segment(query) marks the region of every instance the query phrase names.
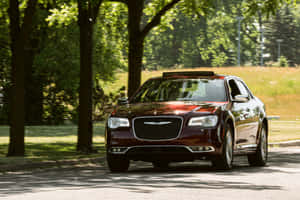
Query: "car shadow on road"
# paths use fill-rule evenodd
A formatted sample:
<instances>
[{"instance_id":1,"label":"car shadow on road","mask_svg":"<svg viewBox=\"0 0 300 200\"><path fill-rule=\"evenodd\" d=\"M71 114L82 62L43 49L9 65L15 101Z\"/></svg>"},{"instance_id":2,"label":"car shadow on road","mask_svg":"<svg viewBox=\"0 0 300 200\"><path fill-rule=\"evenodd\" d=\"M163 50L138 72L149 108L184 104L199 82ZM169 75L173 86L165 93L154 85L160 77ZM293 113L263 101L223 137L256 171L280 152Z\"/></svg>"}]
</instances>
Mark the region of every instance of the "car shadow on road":
<instances>
[{"instance_id":1,"label":"car shadow on road","mask_svg":"<svg viewBox=\"0 0 300 200\"><path fill-rule=\"evenodd\" d=\"M0 174L0 197L28 193L33 193L38 191L61 190L77 190L89 188L102 189L111 188L127 190L127 191L141 193L151 193L158 189L165 188L209 189L263 190L282 190L281 186L277 185L263 184L258 184L239 177L244 176L259 175L268 173L272 174L277 172L282 173L291 173L293 172L282 170L293 165L300 164L300 150L299 153L288 153L272 152L270 155L270 161L267 167L249 167L245 158L239 158L235 161L234 168L229 171L217 171L210 166L210 163L204 162L184 163L171 165L170 169L162 171L154 169L151 164L140 162L133 162L129 172L125 173L110 173L104 163L87 166L80 166L69 168L63 168L33 171L34 172L17 172ZM196 176L196 174L203 174L203 176Z\"/></svg>"}]
</instances>

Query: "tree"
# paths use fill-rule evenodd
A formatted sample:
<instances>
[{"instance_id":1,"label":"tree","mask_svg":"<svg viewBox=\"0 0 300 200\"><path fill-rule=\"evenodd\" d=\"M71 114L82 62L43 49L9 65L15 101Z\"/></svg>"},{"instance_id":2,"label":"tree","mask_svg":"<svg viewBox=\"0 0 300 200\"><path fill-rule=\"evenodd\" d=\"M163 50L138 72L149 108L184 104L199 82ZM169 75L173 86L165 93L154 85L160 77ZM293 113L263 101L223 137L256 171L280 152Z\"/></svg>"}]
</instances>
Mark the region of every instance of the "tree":
<instances>
[{"instance_id":1,"label":"tree","mask_svg":"<svg viewBox=\"0 0 300 200\"><path fill-rule=\"evenodd\" d=\"M132 96L139 86L140 86L141 80L142 63L144 47L144 42L145 38L152 29L160 24L163 16L171 9L180 2L182 2L186 8L200 14L205 15L206 11L209 10L220 3L227 4L229 0L207 0L203 1L197 0L166 0L162 1L130 0L110 0L121 2L126 4L128 8L128 26L129 38L128 73L128 96ZM286 3L279 0L249 0L244 3L248 13L253 16L256 13L260 5L262 8L262 12L265 13L275 12L275 11L282 3ZM144 25L145 21L143 21L144 7L146 4L151 5L156 4L156 8L154 16L150 19L146 25ZM221 61L216 60L217 64Z\"/></svg>"},{"instance_id":2,"label":"tree","mask_svg":"<svg viewBox=\"0 0 300 200\"><path fill-rule=\"evenodd\" d=\"M142 63L144 48L144 42L145 38L150 31L155 27L160 24L161 19L164 14L169 10L173 8L180 0L173 0L169 2L162 6L162 7L146 25L141 30L143 12L145 0L139 0L135 1L131 0L127 0L126 3L128 7L128 21L129 43L128 66L128 96L132 96L136 90L137 90L141 83L141 79Z\"/></svg>"},{"instance_id":3,"label":"tree","mask_svg":"<svg viewBox=\"0 0 300 200\"><path fill-rule=\"evenodd\" d=\"M32 32L26 46L25 53L25 116L25 125L40 125L44 123L43 118L44 108L43 104L44 100L44 96L43 93L45 85L45 75L40 73L41 63L36 64L36 59L39 57L40 53L46 45L46 38L48 37L49 31L48 25L45 19L49 16L50 12L49 11L57 4L48 2L47 4L43 4L39 3L35 15L33 23Z\"/></svg>"},{"instance_id":4,"label":"tree","mask_svg":"<svg viewBox=\"0 0 300 200\"><path fill-rule=\"evenodd\" d=\"M300 63L299 55L300 51L300 37L299 39L300 31L300 17L295 14L300 11L300 7L298 4L298 9L287 4L286 6L277 11L276 15L273 19L269 20L266 24L266 39L267 39L266 43L267 51L270 55L271 61L278 61L278 44L277 40L280 39L282 40L281 46L281 50L280 54L288 59L290 67Z\"/></svg>"},{"instance_id":5,"label":"tree","mask_svg":"<svg viewBox=\"0 0 300 200\"><path fill-rule=\"evenodd\" d=\"M79 52L78 50L80 46L79 41L75 40L80 37L78 22L78 3L70 2L67 4L61 4L50 10L50 14L46 20L49 24L48 36L42 41L45 43L41 52L37 57L35 64L38 68L38 74L46 76L44 84L44 120L50 124L59 124L63 123L66 117L70 119L75 123L78 123L78 99L79 77L83 75L80 71ZM101 20L94 21L92 34L89 36L93 42L92 53L93 58L89 61L93 64L91 71L92 80L97 81L97 80L106 81L112 80L115 69L125 69L123 54L126 38L126 34L120 34L119 31L126 32L126 28L123 26L126 21L126 12L123 5L111 5L111 3L106 3L99 9L98 18ZM88 147L77 150L87 152L92 150L92 127L87 130L81 131L78 139L80 144L84 138ZM92 123L92 116L85 123ZM88 87L93 85L91 83Z\"/></svg>"},{"instance_id":6,"label":"tree","mask_svg":"<svg viewBox=\"0 0 300 200\"><path fill-rule=\"evenodd\" d=\"M9 15L10 23L9 25L11 41L11 87L10 99L11 103L10 116L10 141L9 145L8 156L24 156L25 152L24 135L24 118L25 114L24 103L24 94L25 86L24 88L25 78L25 53L26 43L30 37L30 35L32 32L33 23L33 19L36 9L37 0L29 0L26 5L23 20L19 19L21 18L19 7L19 0L9 0Z\"/></svg>"},{"instance_id":7,"label":"tree","mask_svg":"<svg viewBox=\"0 0 300 200\"><path fill-rule=\"evenodd\" d=\"M10 67L10 63L11 57L10 51L9 34L7 8L8 10L8 2L4 1L0 1L0 92L3 95L2 102L3 103L0 107L0 124L3 125L3 124L7 125L8 123L8 119L9 112L8 101L9 103L8 96Z\"/></svg>"},{"instance_id":8,"label":"tree","mask_svg":"<svg viewBox=\"0 0 300 200\"><path fill-rule=\"evenodd\" d=\"M93 27L97 18L97 17L102 0L83 0L78 0L78 22L80 30L80 77L79 100L79 115L78 132L77 151L90 152L92 151L92 136L93 132L92 117L93 105L92 101L93 79L92 65L93 51Z\"/></svg>"}]
</instances>

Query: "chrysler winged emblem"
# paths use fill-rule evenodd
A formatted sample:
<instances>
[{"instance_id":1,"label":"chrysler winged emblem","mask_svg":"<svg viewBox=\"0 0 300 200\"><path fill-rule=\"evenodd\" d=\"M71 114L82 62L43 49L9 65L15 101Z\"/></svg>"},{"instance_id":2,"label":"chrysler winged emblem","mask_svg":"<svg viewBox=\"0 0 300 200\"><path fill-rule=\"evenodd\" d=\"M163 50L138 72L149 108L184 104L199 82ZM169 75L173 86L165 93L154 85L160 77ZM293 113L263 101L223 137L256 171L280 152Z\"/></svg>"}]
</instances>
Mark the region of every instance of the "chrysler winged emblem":
<instances>
[{"instance_id":1,"label":"chrysler winged emblem","mask_svg":"<svg viewBox=\"0 0 300 200\"><path fill-rule=\"evenodd\" d=\"M163 122L144 122L145 125L166 125L171 123L173 122L167 121Z\"/></svg>"}]
</instances>

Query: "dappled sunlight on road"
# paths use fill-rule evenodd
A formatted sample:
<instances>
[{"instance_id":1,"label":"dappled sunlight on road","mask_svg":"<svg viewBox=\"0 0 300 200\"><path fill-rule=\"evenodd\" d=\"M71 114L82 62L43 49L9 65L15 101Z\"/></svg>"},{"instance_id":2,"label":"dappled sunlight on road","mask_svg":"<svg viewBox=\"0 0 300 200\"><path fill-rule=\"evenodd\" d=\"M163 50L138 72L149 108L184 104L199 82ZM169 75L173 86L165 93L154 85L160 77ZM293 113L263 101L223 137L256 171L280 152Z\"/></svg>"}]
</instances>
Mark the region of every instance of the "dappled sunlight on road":
<instances>
[{"instance_id":1,"label":"dappled sunlight on road","mask_svg":"<svg viewBox=\"0 0 300 200\"><path fill-rule=\"evenodd\" d=\"M269 190L276 191L283 190L286 185L281 185L282 182L276 182L274 177L300 175L300 168L300 149L289 150L285 148L285 151L274 149L270 155L270 161L268 166L262 168L258 167L249 167L245 158L241 157L236 158L234 168L230 171L216 171L211 167L209 162L200 162L172 164L168 170L162 171L153 169L151 164L140 162L133 162L128 173L119 173L113 174L109 172L104 164L87 165L75 167L38 170L31 172L13 172L1 174L0 179L0 197L8 197L12 195L28 193L35 193L48 191L65 190L72 190L99 189L103 190L108 189L121 189L128 192L143 193L151 193L163 189L212 189L236 190L259 191L265 191Z\"/></svg>"}]
</instances>

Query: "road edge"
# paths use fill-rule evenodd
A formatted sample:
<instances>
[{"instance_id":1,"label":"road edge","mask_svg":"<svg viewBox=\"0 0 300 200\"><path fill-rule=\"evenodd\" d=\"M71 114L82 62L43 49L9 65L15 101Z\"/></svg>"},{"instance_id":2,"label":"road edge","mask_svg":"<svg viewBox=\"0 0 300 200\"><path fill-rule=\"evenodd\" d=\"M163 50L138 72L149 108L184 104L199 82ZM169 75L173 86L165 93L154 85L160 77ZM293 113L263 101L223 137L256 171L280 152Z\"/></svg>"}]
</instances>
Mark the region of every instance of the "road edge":
<instances>
[{"instance_id":1,"label":"road edge","mask_svg":"<svg viewBox=\"0 0 300 200\"><path fill-rule=\"evenodd\" d=\"M102 157L90 158L75 159L69 160L46 161L38 162L34 162L22 164L10 164L0 165L0 173L10 172L21 171L30 171L40 169L59 168L68 168L73 167L86 166L94 164L104 164L105 162L105 158L103 155Z\"/></svg>"},{"instance_id":2,"label":"road edge","mask_svg":"<svg viewBox=\"0 0 300 200\"><path fill-rule=\"evenodd\" d=\"M101 156L103 157L91 158L85 158L79 159L51 161L35 162L23 164L10 164L0 165L0 173L10 172L21 171L30 171L38 169L58 168L62 168L75 167L80 165L99 164L104 164L105 162L105 156ZM271 143L267 144L270 148L283 147L288 147L299 146L300 148L300 140L294 140L290 141L279 142Z\"/></svg>"},{"instance_id":3,"label":"road edge","mask_svg":"<svg viewBox=\"0 0 300 200\"><path fill-rule=\"evenodd\" d=\"M269 143L269 147L287 147L296 146L300 146L300 140L293 140L291 141L278 142L274 143Z\"/></svg>"}]
</instances>

